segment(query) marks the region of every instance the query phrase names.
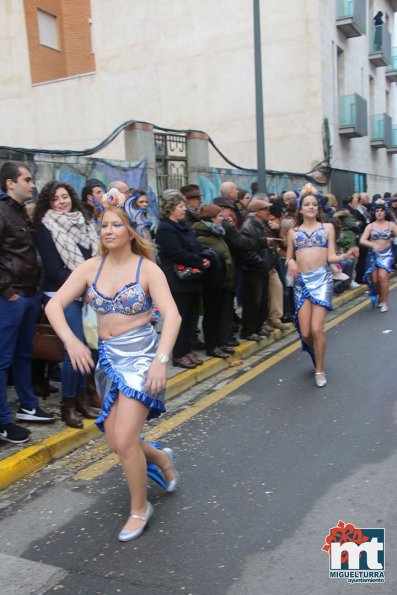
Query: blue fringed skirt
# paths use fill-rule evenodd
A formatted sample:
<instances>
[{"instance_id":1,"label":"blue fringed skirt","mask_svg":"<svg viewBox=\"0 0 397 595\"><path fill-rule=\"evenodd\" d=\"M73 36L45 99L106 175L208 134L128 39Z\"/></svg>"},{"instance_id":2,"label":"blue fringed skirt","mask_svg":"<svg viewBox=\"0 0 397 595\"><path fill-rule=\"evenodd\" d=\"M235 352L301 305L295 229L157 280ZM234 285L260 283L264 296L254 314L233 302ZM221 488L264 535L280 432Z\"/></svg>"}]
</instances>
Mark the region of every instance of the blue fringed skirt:
<instances>
[{"instance_id":1,"label":"blue fringed skirt","mask_svg":"<svg viewBox=\"0 0 397 595\"><path fill-rule=\"evenodd\" d=\"M306 300L310 300L313 304L322 306L332 311L333 281L332 273L328 264L311 271L303 273L299 273L295 279L294 288L294 299L295 303L294 322L300 339L302 344L302 350L309 353L315 366L314 350L303 341L299 324L298 313L303 304Z\"/></svg>"},{"instance_id":2,"label":"blue fringed skirt","mask_svg":"<svg viewBox=\"0 0 397 595\"><path fill-rule=\"evenodd\" d=\"M392 249L391 247L383 250L377 251L371 249L368 251L368 255L366 265L366 270L363 279L367 284L369 288L371 297L376 297L376 290L372 282L371 273L377 268L382 268L390 272L392 268L394 260Z\"/></svg>"},{"instance_id":3,"label":"blue fringed skirt","mask_svg":"<svg viewBox=\"0 0 397 595\"><path fill-rule=\"evenodd\" d=\"M112 406L118 397L119 391L129 398L133 398L139 401L149 409L147 419L158 417L165 409L165 390L153 396L145 392L145 384L148 370L154 358L159 340L157 334L152 325L149 323L143 326L138 327L120 335L104 340L99 340L98 351L99 357L95 375L96 387L102 401L102 410L96 422L100 430L104 431L104 422L108 416Z\"/></svg>"}]
</instances>

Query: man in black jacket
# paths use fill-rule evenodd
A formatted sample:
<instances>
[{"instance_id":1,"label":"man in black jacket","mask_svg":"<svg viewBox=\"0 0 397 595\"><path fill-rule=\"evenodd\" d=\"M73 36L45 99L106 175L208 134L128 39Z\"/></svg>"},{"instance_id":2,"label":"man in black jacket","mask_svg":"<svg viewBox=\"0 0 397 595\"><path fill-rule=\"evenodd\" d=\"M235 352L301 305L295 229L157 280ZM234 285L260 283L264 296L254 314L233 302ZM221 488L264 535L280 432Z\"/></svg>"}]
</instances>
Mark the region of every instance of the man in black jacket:
<instances>
[{"instance_id":1,"label":"man in black jacket","mask_svg":"<svg viewBox=\"0 0 397 595\"><path fill-rule=\"evenodd\" d=\"M243 272L242 321L241 338L259 342L263 336L269 336L268 331L261 329L267 316L268 306L268 273L272 266L271 257L271 252L268 247L270 232L265 223L268 217L271 203L264 199L254 198L247 207L251 213L244 222L241 228L241 234L260 241L261 248L247 252L242 256L241 265Z\"/></svg>"},{"instance_id":2,"label":"man in black jacket","mask_svg":"<svg viewBox=\"0 0 397 595\"><path fill-rule=\"evenodd\" d=\"M359 207L361 197L359 193L355 193L351 196L345 197L343 200L343 206L349 213L351 215L343 220L343 231L353 237L354 245L359 245L360 238L366 226L367 222L365 217L358 207ZM358 275L357 272L358 259L354 260L352 275L352 279L350 285L350 290L358 287L360 283L363 283L362 277L365 271L366 254L368 250L364 250L360 245L360 265Z\"/></svg>"},{"instance_id":3,"label":"man in black jacket","mask_svg":"<svg viewBox=\"0 0 397 595\"><path fill-rule=\"evenodd\" d=\"M30 223L24 204L33 194L34 184L30 170L24 165L6 161L0 169L0 241L1 248L0 255L0 440L16 443L26 442L29 438L30 431L12 422L12 416L7 397L7 383L8 369L12 367L15 388L21 405L16 414L17 420L33 422L39 421L46 422L54 421L54 417L41 409L32 388L31 370L34 328L40 310L40 295L37 290L39 271Z\"/></svg>"},{"instance_id":4,"label":"man in black jacket","mask_svg":"<svg viewBox=\"0 0 397 595\"><path fill-rule=\"evenodd\" d=\"M249 257L253 252L260 251L267 246L267 241L266 237L254 237L241 233L237 226L238 224L237 217L233 215L237 208L231 205L230 201L223 197L216 197L213 202L222 209L222 214L224 218L222 224L225 230L225 234L224 238L230 249L235 267L236 277L237 281L236 290L238 301L240 304L240 296L242 296L243 278L241 263ZM239 344L238 340L232 335L228 345L232 347ZM263 332L263 336L270 336L269 332Z\"/></svg>"}]
</instances>

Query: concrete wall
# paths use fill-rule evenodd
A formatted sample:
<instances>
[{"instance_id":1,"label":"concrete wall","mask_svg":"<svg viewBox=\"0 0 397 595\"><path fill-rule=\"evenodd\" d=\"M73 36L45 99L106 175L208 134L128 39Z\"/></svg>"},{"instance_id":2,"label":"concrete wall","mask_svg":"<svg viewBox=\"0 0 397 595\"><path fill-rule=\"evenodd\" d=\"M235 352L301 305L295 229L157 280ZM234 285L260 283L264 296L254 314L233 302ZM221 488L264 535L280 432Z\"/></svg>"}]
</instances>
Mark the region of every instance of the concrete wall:
<instances>
[{"instance_id":1,"label":"concrete wall","mask_svg":"<svg viewBox=\"0 0 397 595\"><path fill-rule=\"evenodd\" d=\"M96 145L125 120L146 121L171 128L205 130L232 162L247 168L256 167L253 32L252 2L245 0L146 0L91 0L92 28L96 73L32 87L22 0L4 0L0 4L0 50L9 59L0 61L0 113L2 117L1 145L81 149ZM340 38L335 26L335 0L269 0L261 2L266 150L266 167L283 171L307 172L323 158L321 127L325 115L334 125L337 121L335 78L336 44L344 45L353 65L345 84L352 90L366 92L368 62L364 38L347 41ZM335 167L391 177L395 175L395 157L386 156L386 151L369 149L368 138L348 140L340 139L334 128L332 135ZM126 156L122 135L97 157L121 159ZM375 71L379 107L385 94L381 82L384 68ZM215 152L210 151L210 166L224 167L225 163ZM389 4L384 0L378 0L379 8Z\"/></svg>"},{"instance_id":2,"label":"concrete wall","mask_svg":"<svg viewBox=\"0 0 397 595\"><path fill-rule=\"evenodd\" d=\"M369 62L369 37L373 14L367 2L367 35L348 39L339 31L326 25L335 21L335 3L326 2L322 14L322 26L323 36L321 49L322 53L323 72L330 74L324 77L324 114L330 121L332 152L332 165L337 168L370 174L367 180L369 192L381 192L381 188L375 191L374 187L377 183L388 188L395 185L396 169L395 157L387 153L386 149L372 149L369 140L371 115L386 112L386 92L390 93L390 110L395 112L396 96L396 84L388 82L385 76L385 67L376 68ZM368 137L347 139L338 134L338 95L347 95L357 93L367 99L368 115ZM376 3L376 10L380 9L389 15L388 28L393 33L393 14L387 1ZM338 79L337 48L343 51L343 76ZM369 87L369 76L373 77L373 90L372 99Z\"/></svg>"}]
</instances>

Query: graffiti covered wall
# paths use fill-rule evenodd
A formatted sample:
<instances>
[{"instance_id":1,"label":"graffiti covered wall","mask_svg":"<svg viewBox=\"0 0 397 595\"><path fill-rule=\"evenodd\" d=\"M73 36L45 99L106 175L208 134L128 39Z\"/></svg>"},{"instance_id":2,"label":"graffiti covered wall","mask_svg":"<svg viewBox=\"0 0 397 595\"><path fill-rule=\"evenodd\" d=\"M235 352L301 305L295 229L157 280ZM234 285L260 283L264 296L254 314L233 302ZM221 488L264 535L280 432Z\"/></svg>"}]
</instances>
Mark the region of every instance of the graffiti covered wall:
<instances>
[{"instance_id":1,"label":"graffiti covered wall","mask_svg":"<svg viewBox=\"0 0 397 595\"><path fill-rule=\"evenodd\" d=\"M157 193L147 183L147 163L145 159L139 162L132 162L81 157L62 157L58 155L50 156L38 153L33 154L22 154L15 151L0 151L0 165L6 161L21 161L27 164L33 172L37 191L38 193L48 181L56 180L70 184L80 197L83 188L89 180L96 180L106 188L111 181L118 180L125 182L129 187L146 190L148 197L150 210L155 214L157 213Z\"/></svg>"},{"instance_id":2,"label":"graffiti covered wall","mask_svg":"<svg viewBox=\"0 0 397 595\"><path fill-rule=\"evenodd\" d=\"M82 189L89 179L94 179L100 181L106 188L112 180L120 180L125 182L129 187L140 188L146 188L147 184L147 173L146 160L139 163L134 163L122 161L108 161L92 158L66 158L60 161L58 156L55 160L43 160L40 155L35 155L34 162L36 169L35 174L36 184L39 190L47 181L55 179L70 184L80 195Z\"/></svg>"},{"instance_id":3,"label":"graffiti covered wall","mask_svg":"<svg viewBox=\"0 0 397 595\"><path fill-rule=\"evenodd\" d=\"M57 180L70 184L80 196L82 189L90 179L99 180L106 188L112 180L120 180L125 182L129 187L146 188L147 184L147 163L145 159L139 162L132 162L81 157L63 157L58 155L50 156L38 153L32 154L22 154L12 151L0 151L0 164L5 161L22 161L28 164L34 174L36 186L39 192L48 181Z\"/></svg>"},{"instance_id":4,"label":"graffiti covered wall","mask_svg":"<svg viewBox=\"0 0 397 595\"><path fill-rule=\"evenodd\" d=\"M15 151L0 151L0 164L6 160L23 161L27 163L34 175L38 193L45 183L55 179L70 184L81 196L81 191L88 181L95 179L106 188L112 180L122 180L130 187L146 190L149 201L149 209L152 215L156 219L158 211L158 197L157 188L148 187L147 161L132 162L83 157L51 155L38 153L23 155ZM195 172L203 199L203 203L209 203L220 194L219 188L223 181L233 181L240 187L250 192L252 183L257 181L257 176L254 172L235 169L217 168L207 168ZM267 174L267 192L278 194L291 189L299 188L309 181L304 175L279 172L272 172Z\"/></svg>"},{"instance_id":5,"label":"graffiti covered wall","mask_svg":"<svg viewBox=\"0 0 397 595\"><path fill-rule=\"evenodd\" d=\"M205 171L198 172L198 176L200 191L203 196L203 202L206 203L212 202L215 197L219 196L219 188L223 181L232 181L239 187L251 192L251 184L257 181L257 175L253 173L245 173L239 170L233 169L210 168ZM309 181L304 175L281 173L274 172L266 175L267 188L267 192L278 195L285 191L301 187Z\"/></svg>"}]
</instances>

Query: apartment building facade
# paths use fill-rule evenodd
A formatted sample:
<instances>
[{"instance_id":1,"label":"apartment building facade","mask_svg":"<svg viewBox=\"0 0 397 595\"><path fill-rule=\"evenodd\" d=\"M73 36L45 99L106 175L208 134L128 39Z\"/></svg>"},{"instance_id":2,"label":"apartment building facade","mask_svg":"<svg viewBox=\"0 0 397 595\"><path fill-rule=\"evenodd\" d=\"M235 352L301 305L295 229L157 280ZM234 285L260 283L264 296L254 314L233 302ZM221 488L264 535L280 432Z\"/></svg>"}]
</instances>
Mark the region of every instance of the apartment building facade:
<instances>
[{"instance_id":1,"label":"apartment building facade","mask_svg":"<svg viewBox=\"0 0 397 595\"><path fill-rule=\"evenodd\" d=\"M244 168L256 168L256 143L253 20L252 2L245 0L146 0L4 0L0 5L1 32L0 47L5 59L0 62L0 85L1 146L83 150L97 145L123 122L134 120L176 131L203 130L233 163ZM397 190L396 156L397 146L396 94L397 58L393 33L397 0L288 0L283 3L269 0L261 3L261 26L266 155L266 168L280 172L310 173L325 189L339 194L366 189L371 193ZM97 153L96 157L107 159L131 159L127 130ZM208 146L208 167L225 168L221 155ZM375 26L373 18L382 11L381 24Z\"/></svg>"}]
</instances>

